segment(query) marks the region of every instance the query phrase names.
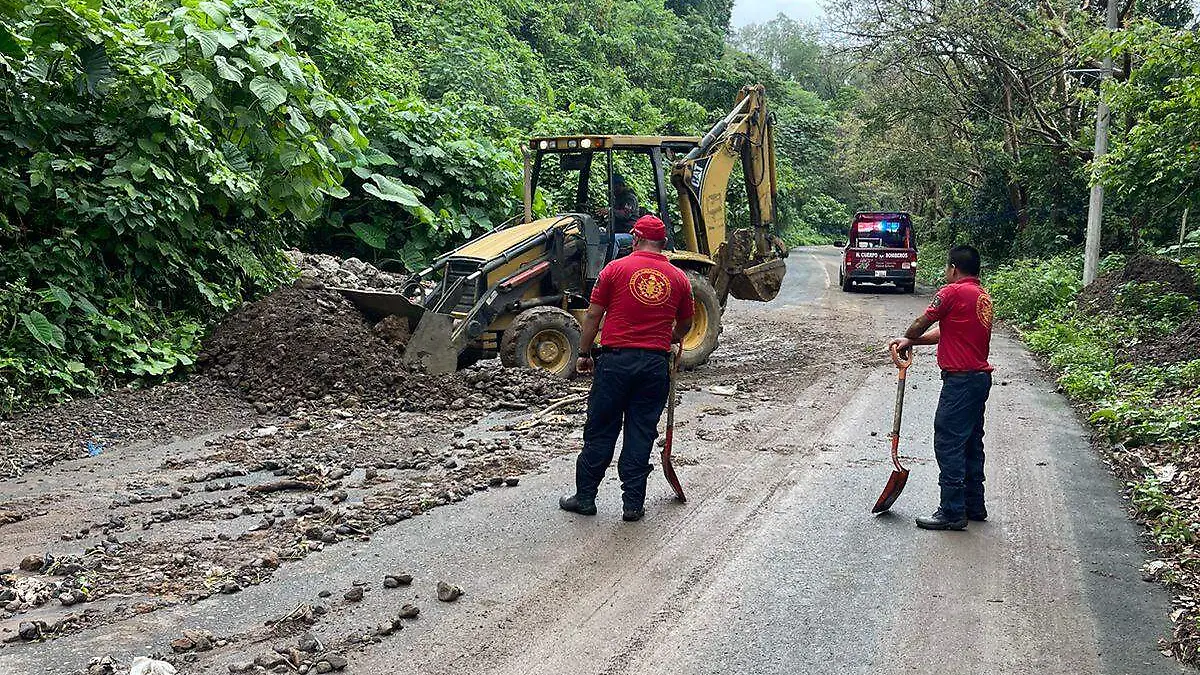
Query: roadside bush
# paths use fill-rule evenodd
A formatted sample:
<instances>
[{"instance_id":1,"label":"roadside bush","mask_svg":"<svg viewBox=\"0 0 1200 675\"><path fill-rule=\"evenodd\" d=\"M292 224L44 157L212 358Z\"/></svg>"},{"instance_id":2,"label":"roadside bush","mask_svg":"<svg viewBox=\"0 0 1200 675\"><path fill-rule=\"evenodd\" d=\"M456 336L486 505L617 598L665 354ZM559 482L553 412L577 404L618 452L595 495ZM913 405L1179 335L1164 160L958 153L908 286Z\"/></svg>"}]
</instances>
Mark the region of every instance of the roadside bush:
<instances>
[{"instance_id":1,"label":"roadside bush","mask_svg":"<svg viewBox=\"0 0 1200 675\"><path fill-rule=\"evenodd\" d=\"M15 21L5 24L0 50L0 301L8 320L0 345L0 413L27 402L30 396L89 391L132 377L159 376L191 361L204 318L233 307L246 294L272 287L289 273L279 248L332 196L344 196L342 167L366 166L366 143L352 108L325 89L313 63L296 51L273 17L255 0L192 2L151 20L124 23L98 3L78 0L47 0L22 7Z\"/></svg>"},{"instance_id":2,"label":"roadside bush","mask_svg":"<svg viewBox=\"0 0 1200 675\"><path fill-rule=\"evenodd\" d=\"M1057 311L1067 307L1082 287L1082 258L1077 255L1066 255L1045 259L1027 259L1006 263L987 275L986 285L993 300L996 316L1023 325L1032 324L1044 314Z\"/></svg>"}]
</instances>

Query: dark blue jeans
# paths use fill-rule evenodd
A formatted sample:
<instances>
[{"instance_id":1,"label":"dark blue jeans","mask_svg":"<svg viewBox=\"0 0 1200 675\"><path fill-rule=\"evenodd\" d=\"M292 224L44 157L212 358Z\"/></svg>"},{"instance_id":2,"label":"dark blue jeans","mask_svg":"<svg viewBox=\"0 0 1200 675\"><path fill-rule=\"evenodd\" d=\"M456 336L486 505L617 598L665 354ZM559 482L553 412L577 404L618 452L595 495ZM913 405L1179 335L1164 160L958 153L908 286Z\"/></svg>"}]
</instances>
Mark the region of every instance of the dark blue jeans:
<instances>
[{"instance_id":1,"label":"dark blue jeans","mask_svg":"<svg viewBox=\"0 0 1200 675\"><path fill-rule=\"evenodd\" d=\"M647 480L652 468L649 462L650 453L657 435L657 425L666 404L669 388L668 358L664 355L643 351L628 350L597 355L594 377L589 397L583 449L577 461L576 480L578 496L594 499L606 471L612 460L618 435L624 430L624 441L618 464L618 474L622 482L623 500L625 509L641 509L644 504Z\"/></svg>"},{"instance_id":2,"label":"dark blue jeans","mask_svg":"<svg viewBox=\"0 0 1200 675\"><path fill-rule=\"evenodd\" d=\"M984 413L992 382L991 374L987 372L953 373L943 372L943 382L934 424L934 449L940 472L941 508L946 518L954 520L969 515L984 514Z\"/></svg>"}]
</instances>

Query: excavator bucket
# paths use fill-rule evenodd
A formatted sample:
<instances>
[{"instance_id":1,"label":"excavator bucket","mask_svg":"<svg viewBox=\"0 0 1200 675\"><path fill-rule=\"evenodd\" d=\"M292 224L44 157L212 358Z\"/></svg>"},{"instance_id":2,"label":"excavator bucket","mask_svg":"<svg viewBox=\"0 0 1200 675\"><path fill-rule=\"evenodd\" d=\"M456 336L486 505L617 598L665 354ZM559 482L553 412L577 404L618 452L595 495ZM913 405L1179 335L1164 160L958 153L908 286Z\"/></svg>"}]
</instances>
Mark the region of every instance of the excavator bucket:
<instances>
[{"instance_id":1,"label":"excavator bucket","mask_svg":"<svg viewBox=\"0 0 1200 675\"><path fill-rule=\"evenodd\" d=\"M420 366L427 372L432 374L451 373L457 369L458 351L453 342L454 320L452 316L429 311L423 306L408 299L403 294L340 288L334 288L373 320L377 321L389 316L407 317L411 334L402 361L407 364Z\"/></svg>"},{"instance_id":2,"label":"excavator bucket","mask_svg":"<svg viewBox=\"0 0 1200 675\"><path fill-rule=\"evenodd\" d=\"M786 264L783 259L775 258L744 269L741 273L734 275L730 280L730 293L737 299L767 302L775 298L779 293L786 271Z\"/></svg>"}]
</instances>

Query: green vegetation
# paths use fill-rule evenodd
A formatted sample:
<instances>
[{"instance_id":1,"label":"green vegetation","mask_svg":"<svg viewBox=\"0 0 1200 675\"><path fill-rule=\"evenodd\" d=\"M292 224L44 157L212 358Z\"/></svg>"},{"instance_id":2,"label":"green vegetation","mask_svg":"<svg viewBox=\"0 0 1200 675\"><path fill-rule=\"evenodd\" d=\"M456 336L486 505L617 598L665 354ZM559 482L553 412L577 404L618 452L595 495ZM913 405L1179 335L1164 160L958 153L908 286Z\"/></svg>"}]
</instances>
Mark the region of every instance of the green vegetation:
<instances>
[{"instance_id":1,"label":"green vegetation","mask_svg":"<svg viewBox=\"0 0 1200 675\"><path fill-rule=\"evenodd\" d=\"M400 0L2 0L0 9L0 232L0 414L49 396L94 391L132 379L160 377L189 366L207 325L241 301L275 287L291 274L280 251L289 246L364 257L386 267L413 269L448 247L505 221L519 212L522 140L536 133L700 133L728 108L739 86L766 83L780 119L780 219L793 243L809 242L844 226L845 211L823 177L835 144L840 89L818 96L803 87L783 63L776 67L726 43L731 0L684 2L653 0ZM778 44L817 43L798 30L777 36Z\"/></svg>"},{"instance_id":2,"label":"green vegetation","mask_svg":"<svg viewBox=\"0 0 1200 675\"><path fill-rule=\"evenodd\" d=\"M857 209L904 209L915 213L922 245L921 278L936 282L946 247L963 240L978 244L992 268L1015 253L1048 258L1006 272L1031 281L1010 298L1016 320L1032 322L1039 308L1071 297L1089 180L1100 176L1109 187L1105 247L1119 253L1171 247L1185 207L1197 212L1200 134L1194 122L1200 83L1194 18L1187 2L1168 0L1134 4L1117 33L1103 31L1098 10L1059 0L1029 6L949 0L932 13L896 0L839 2L823 32L783 17L732 32L728 0L0 0L0 319L0 413L46 398L172 374L189 365L211 320L288 279L285 247L354 255L392 269L415 269L442 250L518 215L522 140L542 133L699 133L726 110L740 85L766 84L777 121L780 232L791 245L839 239ZM1098 58L1112 52L1120 73L1103 91L1114 107L1113 151L1098 167L1090 165ZM1179 254L1200 250L1200 232L1192 231ZM644 198L647 180L623 165ZM556 208L549 193L535 204L540 213Z\"/></svg>"},{"instance_id":3,"label":"green vegetation","mask_svg":"<svg viewBox=\"0 0 1200 675\"><path fill-rule=\"evenodd\" d=\"M1197 320L1197 302L1158 283L1124 283L1094 303L1075 297L1078 290L1078 257L1074 256L1038 261L1019 261L1001 266L988 279L998 316L1013 321L1032 350L1045 357L1058 374L1062 390L1083 407L1091 422L1114 444L1113 457L1120 472L1128 476L1132 503L1152 534L1161 557L1178 559L1180 565L1200 565L1191 547L1196 538L1198 517L1190 484L1172 480L1176 468L1195 466L1194 449L1200 441L1200 359L1165 363L1139 356L1138 350L1177 332L1187 322ZM1124 266L1120 256L1111 256L1103 266L1111 270Z\"/></svg>"},{"instance_id":4,"label":"green vegetation","mask_svg":"<svg viewBox=\"0 0 1200 675\"><path fill-rule=\"evenodd\" d=\"M972 243L991 261L1074 252L1084 240L1088 186L1099 175L1107 186L1103 244L1108 251L1128 251L1173 243L1185 208L1199 208L1200 129L1195 124L1198 91L1196 19L1188 2L1174 0L1129 4L1121 20L1124 29L1110 36L1103 28L1105 3L1080 4L1063 0L1032 3L949 1L929 5L891 0L850 0L835 4L831 21L850 47L826 68L847 60L847 76L859 93L843 124L838 166L853 192L845 202L852 208L904 208L914 213L923 242ZM1104 52L1115 54L1116 75L1103 92L1112 105L1111 152L1099 168L1091 164L1100 60Z\"/></svg>"}]
</instances>

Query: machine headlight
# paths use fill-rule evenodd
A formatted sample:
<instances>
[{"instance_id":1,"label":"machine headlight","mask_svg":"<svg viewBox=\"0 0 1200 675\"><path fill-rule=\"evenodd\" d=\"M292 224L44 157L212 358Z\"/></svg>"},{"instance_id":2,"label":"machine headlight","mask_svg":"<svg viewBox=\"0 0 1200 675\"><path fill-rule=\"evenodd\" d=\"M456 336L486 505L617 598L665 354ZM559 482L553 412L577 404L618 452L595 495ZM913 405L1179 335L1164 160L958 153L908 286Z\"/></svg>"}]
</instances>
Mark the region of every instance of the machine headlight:
<instances>
[{"instance_id":1,"label":"machine headlight","mask_svg":"<svg viewBox=\"0 0 1200 675\"><path fill-rule=\"evenodd\" d=\"M592 144L591 139L586 138L580 141L580 146L585 149L590 148Z\"/></svg>"},{"instance_id":2,"label":"machine headlight","mask_svg":"<svg viewBox=\"0 0 1200 675\"><path fill-rule=\"evenodd\" d=\"M578 143L574 140L569 140L568 143L568 148L576 148Z\"/></svg>"},{"instance_id":3,"label":"machine headlight","mask_svg":"<svg viewBox=\"0 0 1200 675\"><path fill-rule=\"evenodd\" d=\"M549 145L549 142L545 140L541 140L539 144L539 149L544 150L548 149Z\"/></svg>"}]
</instances>

